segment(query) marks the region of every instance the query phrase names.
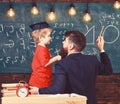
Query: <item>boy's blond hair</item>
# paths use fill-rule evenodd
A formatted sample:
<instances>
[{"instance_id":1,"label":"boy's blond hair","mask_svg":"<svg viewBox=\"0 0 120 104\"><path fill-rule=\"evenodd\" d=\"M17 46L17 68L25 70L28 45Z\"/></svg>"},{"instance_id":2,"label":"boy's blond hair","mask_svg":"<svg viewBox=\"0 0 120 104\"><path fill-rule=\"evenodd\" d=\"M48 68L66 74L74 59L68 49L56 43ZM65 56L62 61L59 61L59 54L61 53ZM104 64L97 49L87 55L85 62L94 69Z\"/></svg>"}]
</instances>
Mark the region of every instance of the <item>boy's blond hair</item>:
<instances>
[{"instance_id":1,"label":"boy's blond hair","mask_svg":"<svg viewBox=\"0 0 120 104\"><path fill-rule=\"evenodd\" d=\"M49 29L51 31L53 30L49 28L39 29L38 30L35 30L31 33L31 35L36 44L38 44L41 41L39 40L41 37L45 37L45 35L47 34L47 31ZM47 30L46 29L47 29Z\"/></svg>"}]
</instances>

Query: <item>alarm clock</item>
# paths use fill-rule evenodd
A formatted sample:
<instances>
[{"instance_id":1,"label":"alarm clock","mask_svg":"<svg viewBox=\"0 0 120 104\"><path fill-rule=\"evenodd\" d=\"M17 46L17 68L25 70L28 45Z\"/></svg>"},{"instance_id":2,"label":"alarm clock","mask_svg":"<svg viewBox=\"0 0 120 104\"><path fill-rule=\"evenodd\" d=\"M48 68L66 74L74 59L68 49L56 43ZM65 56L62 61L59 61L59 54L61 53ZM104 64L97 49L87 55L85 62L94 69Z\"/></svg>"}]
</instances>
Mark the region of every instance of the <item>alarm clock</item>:
<instances>
[{"instance_id":1,"label":"alarm clock","mask_svg":"<svg viewBox=\"0 0 120 104\"><path fill-rule=\"evenodd\" d=\"M19 81L19 82L16 86L16 95L19 97L27 97L29 93L29 85L24 81Z\"/></svg>"}]
</instances>

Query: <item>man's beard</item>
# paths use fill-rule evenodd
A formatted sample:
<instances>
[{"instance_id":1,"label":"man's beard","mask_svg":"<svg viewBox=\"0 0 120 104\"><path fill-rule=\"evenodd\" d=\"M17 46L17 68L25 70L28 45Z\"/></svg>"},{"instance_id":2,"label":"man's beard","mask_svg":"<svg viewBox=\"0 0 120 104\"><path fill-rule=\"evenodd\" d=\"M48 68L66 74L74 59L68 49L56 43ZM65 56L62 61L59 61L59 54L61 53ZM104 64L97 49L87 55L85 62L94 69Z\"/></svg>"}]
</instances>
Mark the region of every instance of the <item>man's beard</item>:
<instances>
[{"instance_id":1,"label":"man's beard","mask_svg":"<svg viewBox=\"0 0 120 104\"><path fill-rule=\"evenodd\" d=\"M66 49L64 49L63 44L62 44L59 54L59 56L60 54L62 58L65 58L66 57L68 53Z\"/></svg>"}]
</instances>

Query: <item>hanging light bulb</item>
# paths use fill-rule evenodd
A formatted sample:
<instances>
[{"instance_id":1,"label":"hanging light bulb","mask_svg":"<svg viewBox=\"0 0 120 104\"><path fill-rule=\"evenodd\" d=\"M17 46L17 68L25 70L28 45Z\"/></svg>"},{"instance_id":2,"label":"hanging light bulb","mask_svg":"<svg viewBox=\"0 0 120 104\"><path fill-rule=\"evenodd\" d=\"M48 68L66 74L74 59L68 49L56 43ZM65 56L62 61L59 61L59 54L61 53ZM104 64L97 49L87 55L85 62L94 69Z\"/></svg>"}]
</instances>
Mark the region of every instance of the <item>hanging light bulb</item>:
<instances>
[{"instance_id":1,"label":"hanging light bulb","mask_svg":"<svg viewBox=\"0 0 120 104\"><path fill-rule=\"evenodd\" d=\"M88 9L88 3L87 5L87 9L86 9L84 14L83 17L83 21L86 22L90 22L92 19L91 15Z\"/></svg>"},{"instance_id":2,"label":"hanging light bulb","mask_svg":"<svg viewBox=\"0 0 120 104\"><path fill-rule=\"evenodd\" d=\"M68 9L68 14L71 16L75 16L77 14L74 4L73 6L73 2L70 6L69 11Z\"/></svg>"},{"instance_id":3,"label":"hanging light bulb","mask_svg":"<svg viewBox=\"0 0 120 104\"><path fill-rule=\"evenodd\" d=\"M89 12L87 11L86 11L83 17L83 21L85 22L89 22L93 19L92 18Z\"/></svg>"},{"instance_id":4,"label":"hanging light bulb","mask_svg":"<svg viewBox=\"0 0 120 104\"><path fill-rule=\"evenodd\" d=\"M115 1L113 5L116 10L120 9L120 1L116 0Z\"/></svg>"},{"instance_id":5,"label":"hanging light bulb","mask_svg":"<svg viewBox=\"0 0 120 104\"><path fill-rule=\"evenodd\" d=\"M37 7L36 3L33 3L31 10L31 14L36 16L37 15L39 14L39 11Z\"/></svg>"},{"instance_id":6,"label":"hanging light bulb","mask_svg":"<svg viewBox=\"0 0 120 104\"><path fill-rule=\"evenodd\" d=\"M57 19L56 13L55 13L53 8L51 8L49 13L47 15L47 20L53 22L55 22Z\"/></svg>"},{"instance_id":7,"label":"hanging light bulb","mask_svg":"<svg viewBox=\"0 0 120 104\"><path fill-rule=\"evenodd\" d=\"M7 16L11 18L13 18L15 16L15 12L11 3L10 6L7 12Z\"/></svg>"}]
</instances>

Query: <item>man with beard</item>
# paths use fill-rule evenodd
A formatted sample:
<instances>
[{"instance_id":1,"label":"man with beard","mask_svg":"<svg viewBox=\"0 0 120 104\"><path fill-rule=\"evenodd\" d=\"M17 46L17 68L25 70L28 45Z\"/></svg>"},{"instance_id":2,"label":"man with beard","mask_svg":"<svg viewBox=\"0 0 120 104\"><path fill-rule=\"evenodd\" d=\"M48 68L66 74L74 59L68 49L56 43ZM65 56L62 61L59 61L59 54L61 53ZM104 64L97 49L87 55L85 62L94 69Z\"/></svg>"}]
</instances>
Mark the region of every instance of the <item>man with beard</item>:
<instances>
[{"instance_id":1,"label":"man with beard","mask_svg":"<svg viewBox=\"0 0 120 104\"><path fill-rule=\"evenodd\" d=\"M65 53L67 52L67 56L61 60L57 62L56 61L55 68L54 79L50 87L41 89L34 87L30 87L30 93L33 94L37 93L42 94L56 94L61 93L59 94L66 93L74 93L86 96L87 98L87 104L97 104L95 87L96 83L96 76L99 74L109 75L112 74L112 66L110 60L108 56L104 50L104 40L102 35L99 35L96 41L97 46L100 52L100 60L102 61L99 61L95 55L85 55L80 52L85 48L86 44L86 38L81 32L72 30L74 31L67 31L65 34L65 39L63 42L63 47L64 51L61 52Z\"/></svg>"}]
</instances>

